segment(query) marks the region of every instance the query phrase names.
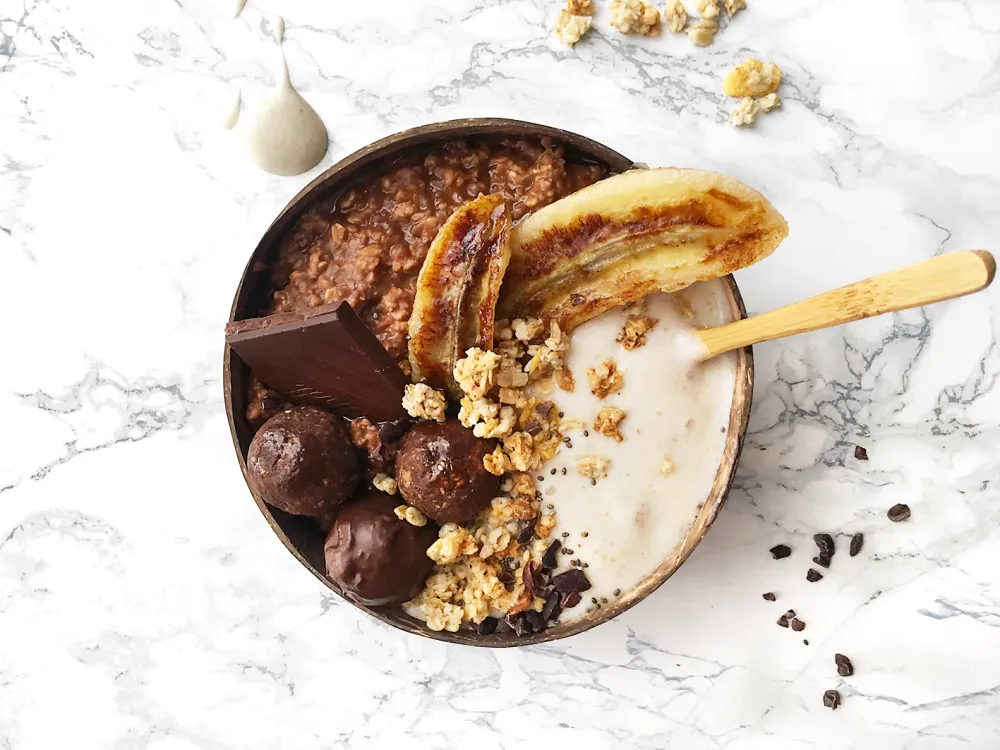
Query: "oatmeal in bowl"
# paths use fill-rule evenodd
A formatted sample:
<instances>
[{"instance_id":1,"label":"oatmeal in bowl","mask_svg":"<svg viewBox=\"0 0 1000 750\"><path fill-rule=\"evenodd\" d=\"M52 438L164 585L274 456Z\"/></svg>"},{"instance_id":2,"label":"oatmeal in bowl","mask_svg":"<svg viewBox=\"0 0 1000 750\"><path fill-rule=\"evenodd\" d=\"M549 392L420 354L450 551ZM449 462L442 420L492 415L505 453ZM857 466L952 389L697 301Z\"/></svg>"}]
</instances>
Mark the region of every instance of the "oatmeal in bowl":
<instances>
[{"instance_id":1,"label":"oatmeal in bowl","mask_svg":"<svg viewBox=\"0 0 1000 750\"><path fill-rule=\"evenodd\" d=\"M416 634L475 645L514 646L566 637L609 619L644 598L676 570L704 534L726 497L746 426L752 382L750 350L734 352L693 369L679 353L687 330L745 316L731 271L769 253L785 234L784 221L758 193L727 177L689 170L636 170L619 154L574 134L517 121L473 120L427 126L383 140L333 166L293 199L258 244L240 284L227 330L225 399L241 467L259 507L283 543L326 585L377 618Z\"/></svg>"}]
</instances>

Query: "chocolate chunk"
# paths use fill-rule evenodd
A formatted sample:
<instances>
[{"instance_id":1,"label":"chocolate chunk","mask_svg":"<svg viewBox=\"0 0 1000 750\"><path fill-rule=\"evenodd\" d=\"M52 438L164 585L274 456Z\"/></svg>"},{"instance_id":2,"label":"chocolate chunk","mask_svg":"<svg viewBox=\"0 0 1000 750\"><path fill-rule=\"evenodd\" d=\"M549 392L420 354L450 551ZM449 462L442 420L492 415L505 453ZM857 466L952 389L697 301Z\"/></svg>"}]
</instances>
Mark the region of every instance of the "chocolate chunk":
<instances>
[{"instance_id":1,"label":"chocolate chunk","mask_svg":"<svg viewBox=\"0 0 1000 750\"><path fill-rule=\"evenodd\" d=\"M516 540L520 544L526 544L531 541L534 535L534 527L532 521L520 521L521 529Z\"/></svg>"},{"instance_id":2,"label":"chocolate chunk","mask_svg":"<svg viewBox=\"0 0 1000 750\"><path fill-rule=\"evenodd\" d=\"M785 615L781 615L776 622L778 625L785 628L789 627L789 618Z\"/></svg>"},{"instance_id":3,"label":"chocolate chunk","mask_svg":"<svg viewBox=\"0 0 1000 750\"><path fill-rule=\"evenodd\" d=\"M769 550L774 560L787 558L791 554L791 550L789 546L783 544L779 544Z\"/></svg>"},{"instance_id":4,"label":"chocolate chunk","mask_svg":"<svg viewBox=\"0 0 1000 750\"><path fill-rule=\"evenodd\" d=\"M505 618L503 618L498 620L496 628L496 633L507 633L512 631L512 628Z\"/></svg>"},{"instance_id":5,"label":"chocolate chunk","mask_svg":"<svg viewBox=\"0 0 1000 750\"><path fill-rule=\"evenodd\" d=\"M537 569L538 563L533 560L529 560L524 566L522 570L522 582L526 591L530 596L534 596L535 584L535 579L534 574Z\"/></svg>"},{"instance_id":6,"label":"chocolate chunk","mask_svg":"<svg viewBox=\"0 0 1000 750\"><path fill-rule=\"evenodd\" d=\"M849 553L851 557L856 556L862 550L864 537L860 532L853 535L851 539Z\"/></svg>"},{"instance_id":7,"label":"chocolate chunk","mask_svg":"<svg viewBox=\"0 0 1000 750\"><path fill-rule=\"evenodd\" d=\"M823 576L820 572L812 568L810 568L807 573L806 578L807 582L816 582L822 580Z\"/></svg>"},{"instance_id":8,"label":"chocolate chunk","mask_svg":"<svg viewBox=\"0 0 1000 750\"><path fill-rule=\"evenodd\" d=\"M526 610L524 613L524 618L531 626L533 632L538 633L544 631L547 627L545 619L540 612L533 610Z\"/></svg>"},{"instance_id":9,"label":"chocolate chunk","mask_svg":"<svg viewBox=\"0 0 1000 750\"><path fill-rule=\"evenodd\" d=\"M505 621L518 636L524 636L532 633L532 627L530 623L524 616L523 612L512 614L508 613L505 618Z\"/></svg>"},{"instance_id":10,"label":"chocolate chunk","mask_svg":"<svg viewBox=\"0 0 1000 750\"><path fill-rule=\"evenodd\" d=\"M536 420L532 419L524 426L524 431L527 432L534 437L541 433L543 429L541 424Z\"/></svg>"},{"instance_id":11,"label":"chocolate chunk","mask_svg":"<svg viewBox=\"0 0 1000 750\"><path fill-rule=\"evenodd\" d=\"M835 662L837 667L838 675L844 677L848 677L854 674L853 664L849 658L842 654L837 653L835 656Z\"/></svg>"},{"instance_id":12,"label":"chocolate chunk","mask_svg":"<svg viewBox=\"0 0 1000 750\"><path fill-rule=\"evenodd\" d=\"M566 594L583 592L590 589L591 585L585 574L579 569L571 569L553 577L552 581L558 591Z\"/></svg>"},{"instance_id":13,"label":"chocolate chunk","mask_svg":"<svg viewBox=\"0 0 1000 750\"><path fill-rule=\"evenodd\" d=\"M381 443L388 444L394 443L400 440L413 425L414 421L409 418L382 423L379 427L378 432L378 437Z\"/></svg>"},{"instance_id":14,"label":"chocolate chunk","mask_svg":"<svg viewBox=\"0 0 1000 750\"><path fill-rule=\"evenodd\" d=\"M557 618L561 612L561 608L559 604L560 598L558 593L553 592L548 595L542 610L542 615L545 620L549 621Z\"/></svg>"},{"instance_id":15,"label":"chocolate chunk","mask_svg":"<svg viewBox=\"0 0 1000 750\"><path fill-rule=\"evenodd\" d=\"M812 561L817 564L825 568L829 568L832 560L828 557L822 556L815 556Z\"/></svg>"},{"instance_id":16,"label":"chocolate chunk","mask_svg":"<svg viewBox=\"0 0 1000 750\"><path fill-rule=\"evenodd\" d=\"M477 627L477 633L480 635L488 635L494 633L497 629L499 623L498 619L490 616L487 616Z\"/></svg>"},{"instance_id":17,"label":"chocolate chunk","mask_svg":"<svg viewBox=\"0 0 1000 750\"><path fill-rule=\"evenodd\" d=\"M800 632L805 629L806 625L805 623L797 618L793 618L790 622L790 626L793 631Z\"/></svg>"},{"instance_id":18,"label":"chocolate chunk","mask_svg":"<svg viewBox=\"0 0 1000 750\"><path fill-rule=\"evenodd\" d=\"M226 328L226 342L267 386L293 402L329 408L348 418L364 416L376 421L391 421L408 417L400 402L408 379L393 359L346 302L313 308L303 313L286 313L230 323Z\"/></svg>"},{"instance_id":19,"label":"chocolate chunk","mask_svg":"<svg viewBox=\"0 0 1000 750\"><path fill-rule=\"evenodd\" d=\"M904 504L897 504L888 510L887 515L890 521L899 522L906 520L910 517L910 508Z\"/></svg>"},{"instance_id":20,"label":"chocolate chunk","mask_svg":"<svg viewBox=\"0 0 1000 750\"><path fill-rule=\"evenodd\" d=\"M831 557L834 555L835 549L834 541L831 535L826 533L822 533L818 534L815 534L813 538L819 549L820 556Z\"/></svg>"},{"instance_id":21,"label":"chocolate chunk","mask_svg":"<svg viewBox=\"0 0 1000 750\"><path fill-rule=\"evenodd\" d=\"M823 705L834 710L841 705L841 697L838 691L834 690L827 690L823 696Z\"/></svg>"},{"instance_id":22,"label":"chocolate chunk","mask_svg":"<svg viewBox=\"0 0 1000 750\"><path fill-rule=\"evenodd\" d=\"M582 599L580 592L571 592L568 594L563 596L562 601L562 608L567 609L575 607Z\"/></svg>"},{"instance_id":23,"label":"chocolate chunk","mask_svg":"<svg viewBox=\"0 0 1000 750\"><path fill-rule=\"evenodd\" d=\"M498 578L508 591L513 590L515 583L515 573L509 570L504 570Z\"/></svg>"},{"instance_id":24,"label":"chocolate chunk","mask_svg":"<svg viewBox=\"0 0 1000 750\"><path fill-rule=\"evenodd\" d=\"M770 592L762 594L762 598L767 601L773 602L776 601L776 597L774 593Z\"/></svg>"},{"instance_id":25,"label":"chocolate chunk","mask_svg":"<svg viewBox=\"0 0 1000 750\"><path fill-rule=\"evenodd\" d=\"M542 557L541 564L543 568L551 570L557 567L557 556L559 553L562 546L560 540L554 540L546 550Z\"/></svg>"},{"instance_id":26,"label":"chocolate chunk","mask_svg":"<svg viewBox=\"0 0 1000 750\"><path fill-rule=\"evenodd\" d=\"M868 461L868 455L866 450L864 447L856 445L854 453L855 458L859 460Z\"/></svg>"}]
</instances>

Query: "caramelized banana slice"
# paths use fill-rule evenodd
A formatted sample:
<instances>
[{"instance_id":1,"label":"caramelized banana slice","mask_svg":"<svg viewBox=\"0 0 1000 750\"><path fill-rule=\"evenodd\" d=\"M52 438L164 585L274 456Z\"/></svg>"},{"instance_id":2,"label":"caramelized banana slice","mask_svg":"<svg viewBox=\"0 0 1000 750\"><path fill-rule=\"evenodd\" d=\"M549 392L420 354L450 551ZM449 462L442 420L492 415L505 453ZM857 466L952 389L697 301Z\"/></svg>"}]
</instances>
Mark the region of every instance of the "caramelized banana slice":
<instances>
[{"instance_id":1,"label":"caramelized banana slice","mask_svg":"<svg viewBox=\"0 0 1000 750\"><path fill-rule=\"evenodd\" d=\"M470 347L492 350L497 297L510 256L509 244L510 216L502 196L487 194L460 206L444 224L433 241L418 276L413 309L409 323L409 356L413 380L448 390L451 395L460 398L462 394L453 377L454 363Z\"/></svg>"},{"instance_id":2,"label":"caramelized banana slice","mask_svg":"<svg viewBox=\"0 0 1000 750\"><path fill-rule=\"evenodd\" d=\"M511 256L497 312L503 318L531 316L557 320L565 331L609 309L632 302L654 291L676 291L698 281L720 277L767 257L787 235L787 222L760 193L732 178L712 172L670 168L631 171L605 179L533 213L511 231Z\"/></svg>"}]
</instances>

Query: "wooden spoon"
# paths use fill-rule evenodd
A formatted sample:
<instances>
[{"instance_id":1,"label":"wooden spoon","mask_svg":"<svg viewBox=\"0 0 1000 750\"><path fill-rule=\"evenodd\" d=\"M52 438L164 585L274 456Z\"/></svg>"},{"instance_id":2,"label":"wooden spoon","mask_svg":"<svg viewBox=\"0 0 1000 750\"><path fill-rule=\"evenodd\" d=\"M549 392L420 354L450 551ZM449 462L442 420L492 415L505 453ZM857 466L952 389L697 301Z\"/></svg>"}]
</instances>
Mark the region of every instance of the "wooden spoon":
<instances>
[{"instance_id":1,"label":"wooden spoon","mask_svg":"<svg viewBox=\"0 0 1000 750\"><path fill-rule=\"evenodd\" d=\"M969 294L987 287L995 277L996 265L993 257L988 251L976 250L950 253L852 284L763 314L695 332L703 347L696 356L697 361L705 361L722 353L761 342L842 324L886 313L925 305Z\"/></svg>"}]
</instances>

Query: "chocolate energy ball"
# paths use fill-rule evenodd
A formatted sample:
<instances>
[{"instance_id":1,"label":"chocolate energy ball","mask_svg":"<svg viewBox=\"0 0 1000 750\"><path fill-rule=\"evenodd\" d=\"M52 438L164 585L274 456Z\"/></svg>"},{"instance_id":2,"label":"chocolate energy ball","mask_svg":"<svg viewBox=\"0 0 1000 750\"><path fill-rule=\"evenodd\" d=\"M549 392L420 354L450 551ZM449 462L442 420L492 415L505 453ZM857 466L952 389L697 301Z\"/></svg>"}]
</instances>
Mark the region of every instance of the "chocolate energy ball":
<instances>
[{"instance_id":1,"label":"chocolate energy ball","mask_svg":"<svg viewBox=\"0 0 1000 750\"><path fill-rule=\"evenodd\" d=\"M364 604L379 605L406 601L418 593L433 564L425 551L437 540L437 527L431 523L418 527L396 517L393 509L399 504L397 499L378 491L369 491L345 507L338 515L326 540L324 551L328 577L340 584L346 594Z\"/></svg>"},{"instance_id":2,"label":"chocolate energy ball","mask_svg":"<svg viewBox=\"0 0 1000 750\"><path fill-rule=\"evenodd\" d=\"M360 473L356 451L344 432L337 417L318 408L302 406L287 409L269 419L254 436L247 455L247 464L252 485L266 502L289 513L313 517L326 524L332 522L333 517L351 495L358 484Z\"/></svg>"},{"instance_id":3,"label":"chocolate energy ball","mask_svg":"<svg viewBox=\"0 0 1000 750\"><path fill-rule=\"evenodd\" d=\"M488 504L498 491L500 478L488 472L483 465L483 458L494 450L494 442L475 437L470 429L464 427L456 420L449 420L443 423L429 422L418 425L409 431L401 442L396 459L396 476L400 492L408 503L438 523L467 521Z\"/></svg>"}]
</instances>

